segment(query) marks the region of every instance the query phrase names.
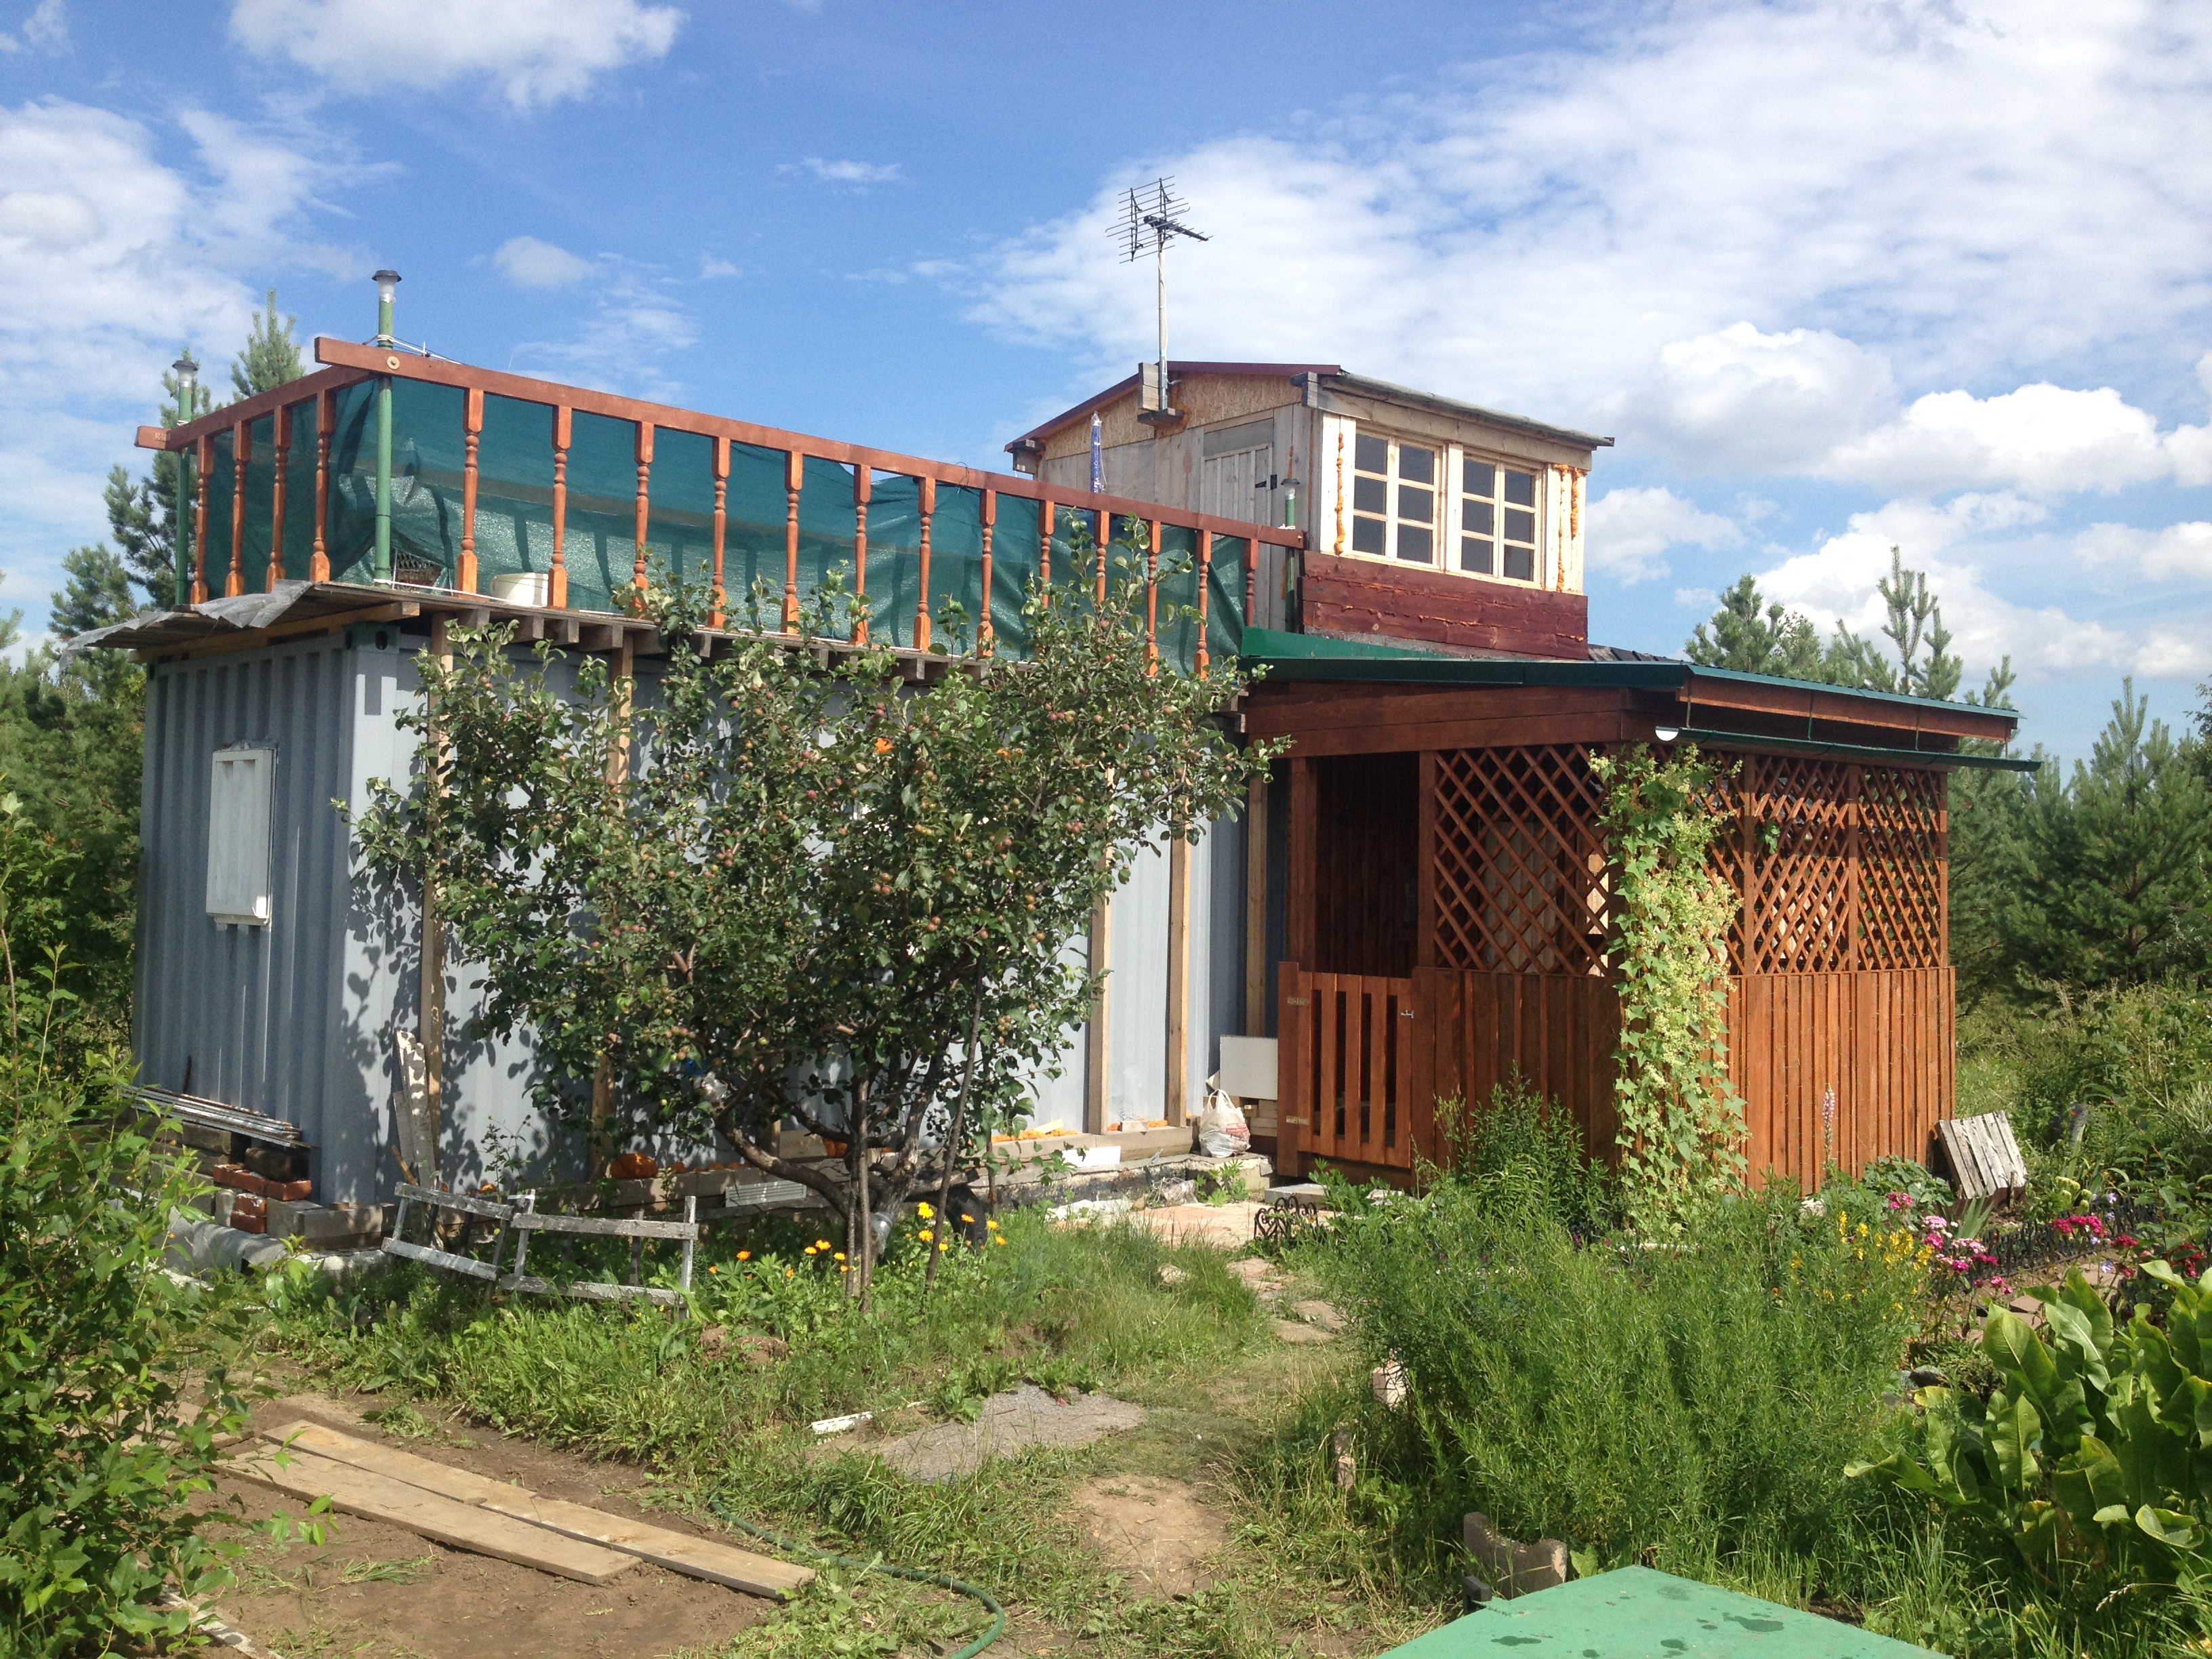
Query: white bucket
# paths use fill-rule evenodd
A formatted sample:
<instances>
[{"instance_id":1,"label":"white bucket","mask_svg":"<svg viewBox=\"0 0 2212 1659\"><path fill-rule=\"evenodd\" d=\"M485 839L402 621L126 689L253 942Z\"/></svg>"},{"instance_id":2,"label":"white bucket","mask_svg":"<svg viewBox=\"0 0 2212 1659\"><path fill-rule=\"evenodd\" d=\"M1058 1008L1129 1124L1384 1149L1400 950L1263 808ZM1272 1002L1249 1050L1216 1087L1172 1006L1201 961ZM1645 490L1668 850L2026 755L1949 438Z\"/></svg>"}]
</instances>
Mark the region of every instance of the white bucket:
<instances>
[{"instance_id":1,"label":"white bucket","mask_svg":"<svg viewBox=\"0 0 2212 1659\"><path fill-rule=\"evenodd\" d=\"M550 574L544 572L521 572L501 574L492 578L489 588L491 597L504 602L541 607L549 605Z\"/></svg>"}]
</instances>

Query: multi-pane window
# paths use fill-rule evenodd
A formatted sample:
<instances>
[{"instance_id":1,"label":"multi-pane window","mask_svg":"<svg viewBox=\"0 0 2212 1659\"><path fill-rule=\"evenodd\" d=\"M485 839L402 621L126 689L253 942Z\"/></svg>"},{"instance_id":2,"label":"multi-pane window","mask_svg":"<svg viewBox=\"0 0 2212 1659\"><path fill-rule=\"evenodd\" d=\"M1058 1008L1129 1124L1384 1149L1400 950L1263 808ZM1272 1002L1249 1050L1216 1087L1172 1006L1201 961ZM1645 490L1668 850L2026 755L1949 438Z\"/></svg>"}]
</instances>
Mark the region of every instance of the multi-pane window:
<instances>
[{"instance_id":1,"label":"multi-pane window","mask_svg":"<svg viewBox=\"0 0 2212 1659\"><path fill-rule=\"evenodd\" d=\"M1462 494L1460 568L1467 572L1523 581L1535 580L1537 525L1534 473L1471 456L1464 458Z\"/></svg>"},{"instance_id":2,"label":"multi-pane window","mask_svg":"<svg viewBox=\"0 0 2212 1659\"><path fill-rule=\"evenodd\" d=\"M1363 433L1356 437L1352 548L1355 552L1425 564L1435 564L1438 494L1443 459L1437 448Z\"/></svg>"}]
</instances>

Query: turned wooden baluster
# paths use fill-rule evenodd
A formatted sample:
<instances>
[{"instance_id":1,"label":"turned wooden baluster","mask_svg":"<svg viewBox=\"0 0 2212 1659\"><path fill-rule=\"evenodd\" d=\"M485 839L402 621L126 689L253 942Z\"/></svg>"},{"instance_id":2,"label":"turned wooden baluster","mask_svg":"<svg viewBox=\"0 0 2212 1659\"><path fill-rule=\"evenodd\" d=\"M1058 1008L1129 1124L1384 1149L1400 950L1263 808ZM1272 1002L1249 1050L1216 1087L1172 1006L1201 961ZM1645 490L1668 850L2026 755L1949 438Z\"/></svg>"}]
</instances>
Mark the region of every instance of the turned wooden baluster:
<instances>
[{"instance_id":1,"label":"turned wooden baluster","mask_svg":"<svg viewBox=\"0 0 2212 1659\"><path fill-rule=\"evenodd\" d=\"M238 596L244 592L242 564L246 498L246 482L251 452L250 424L241 422L234 426L234 494L230 562L226 581L226 596Z\"/></svg>"},{"instance_id":2,"label":"turned wooden baluster","mask_svg":"<svg viewBox=\"0 0 2212 1659\"><path fill-rule=\"evenodd\" d=\"M1256 582L1261 543L1255 538L1245 540L1244 602L1243 627L1248 628L1254 626L1254 612L1256 601Z\"/></svg>"},{"instance_id":3,"label":"turned wooden baluster","mask_svg":"<svg viewBox=\"0 0 2212 1659\"><path fill-rule=\"evenodd\" d=\"M1096 603L1102 613L1106 605L1109 582L1109 563L1112 530L1113 516L1110 512L1101 509L1097 514L1097 562L1096 577Z\"/></svg>"},{"instance_id":4,"label":"turned wooden baluster","mask_svg":"<svg viewBox=\"0 0 2212 1659\"><path fill-rule=\"evenodd\" d=\"M1161 521L1155 520L1148 523L1149 536L1146 552L1146 657L1149 671L1156 666L1158 657L1158 560L1161 534Z\"/></svg>"},{"instance_id":5,"label":"turned wooden baluster","mask_svg":"<svg viewBox=\"0 0 2212 1659\"><path fill-rule=\"evenodd\" d=\"M726 519L726 492L731 456L730 440L724 436L714 439L713 453L714 501L712 592L708 625L718 629L726 623L725 573Z\"/></svg>"},{"instance_id":6,"label":"turned wooden baluster","mask_svg":"<svg viewBox=\"0 0 2212 1659\"><path fill-rule=\"evenodd\" d=\"M854 483L855 518L855 594L851 639L854 644L866 644L869 641L871 615L867 599L867 519L872 494L872 468L865 462L855 465Z\"/></svg>"},{"instance_id":7,"label":"turned wooden baluster","mask_svg":"<svg viewBox=\"0 0 2212 1659\"><path fill-rule=\"evenodd\" d=\"M1040 500L1039 507L1040 544L1039 548L1039 577L1041 586L1048 591L1052 580L1052 550L1057 508L1050 500Z\"/></svg>"},{"instance_id":8,"label":"turned wooden baluster","mask_svg":"<svg viewBox=\"0 0 2212 1659\"><path fill-rule=\"evenodd\" d=\"M634 608L640 608L649 584L647 559L649 503L648 479L653 456L653 423L641 420L637 424L635 454L637 482L635 511Z\"/></svg>"},{"instance_id":9,"label":"turned wooden baluster","mask_svg":"<svg viewBox=\"0 0 2212 1659\"><path fill-rule=\"evenodd\" d=\"M983 491L981 512L981 599L977 637L978 654L987 656L992 654L994 636L992 606L994 572L993 561L993 543L997 503L997 491L988 489Z\"/></svg>"},{"instance_id":10,"label":"turned wooden baluster","mask_svg":"<svg viewBox=\"0 0 2212 1659\"><path fill-rule=\"evenodd\" d=\"M477 564L475 532L478 486L478 457L484 410L484 393L480 388L467 388L465 398L465 445L461 534L457 585L461 592L477 592Z\"/></svg>"},{"instance_id":11,"label":"turned wooden baluster","mask_svg":"<svg viewBox=\"0 0 2212 1659\"><path fill-rule=\"evenodd\" d=\"M554 470L551 500L551 547L549 576L549 604L556 609L568 607L568 575L564 559L567 495L566 465L573 434L573 410L568 406L556 406L554 411L553 431Z\"/></svg>"},{"instance_id":12,"label":"turned wooden baluster","mask_svg":"<svg viewBox=\"0 0 2212 1659\"><path fill-rule=\"evenodd\" d=\"M326 544L326 528L328 519L329 462L335 416L335 394L327 389L319 394L316 405L317 454L314 532L309 579L318 582L330 580L331 570Z\"/></svg>"},{"instance_id":13,"label":"turned wooden baluster","mask_svg":"<svg viewBox=\"0 0 2212 1659\"><path fill-rule=\"evenodd\" d=\"M196 465L198 474L195 498L194 540L194 573L191 592L191 604L203 604L210 598L207 582L207 541L209 482L213 456L213 437L204 434L197 441Z\"/></svg>"},{"instance_id":14,"label":"turned wooden baluster","mask_svg":"<svg viewBox=\"0 0 2212 1659\"><path fill-rule=\"evenodd\" d=\"M1210 579L1212 548L1212 532L1203 530L1199 532L1199 581L1198 627L1194 670L1200 678L1207 677L1210 660L1207 637L1210 606Z\"/></svg>"},{"instance_id":15,"label":"turned wooden baluster","mask_svg":"<svg viewBox=\"0 0 2212 1659\"><path fill-rule=\"evenodd\" d=\"M917 650L928 651L932 642L932 623L929 605L932 553L932 520L934 510L936 480L926 477L917 479L920 520L919 583L915 625L915 646Z\"/></svg>"},{"instance_id":16,"label":"turned wooden baluster","mask_svg":"<svg viewBox=\"0 0 2212 1659\"><path fill-rule=\"evenodd\" d=\"M271 542L266 574L266 591L273 592L284 575L284 538L286 526L286 474L292 435L291 407L283 405L274 411L273 431L275 466L272 490Z\"/></svg>"},{"instance_id":17,"label":"turned wooden baluster","mask_svg":"<svg viewBox=\"0 0 2212 1659\"><path fill-rule=\"evenodd\" d=\"M792 450L787 457L787 565L781 627L785 633L797 632L799 615L798 588L800 495L803 486L805 455L801 451Z\"/></svg>"}]
</instances>

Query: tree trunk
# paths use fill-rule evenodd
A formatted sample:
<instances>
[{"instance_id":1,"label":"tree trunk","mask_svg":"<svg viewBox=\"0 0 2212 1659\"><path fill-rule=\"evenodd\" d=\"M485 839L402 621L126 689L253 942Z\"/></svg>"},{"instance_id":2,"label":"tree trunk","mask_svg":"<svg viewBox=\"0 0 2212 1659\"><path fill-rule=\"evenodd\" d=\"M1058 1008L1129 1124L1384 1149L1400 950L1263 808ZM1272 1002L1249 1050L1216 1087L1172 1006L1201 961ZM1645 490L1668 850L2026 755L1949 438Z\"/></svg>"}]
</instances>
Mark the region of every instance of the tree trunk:
<instances>
[{"instance_id":1,"label":"tree trunk","mask_svg":"<svg viewBox=\"0 0 2212 1659\"><path fill-rule=\"evenodd\" d=\"M971 1017L965 1045L962 1080L942 1153L944 1167L940 1180L925 1275L924 1300L933 1287L939 1257L950 1242L944 1237L950 1228L949 1200L964 1130L966 1114L976 1058L981 994L979 988L971 1004Z\"/></svg>"}]
</instances>

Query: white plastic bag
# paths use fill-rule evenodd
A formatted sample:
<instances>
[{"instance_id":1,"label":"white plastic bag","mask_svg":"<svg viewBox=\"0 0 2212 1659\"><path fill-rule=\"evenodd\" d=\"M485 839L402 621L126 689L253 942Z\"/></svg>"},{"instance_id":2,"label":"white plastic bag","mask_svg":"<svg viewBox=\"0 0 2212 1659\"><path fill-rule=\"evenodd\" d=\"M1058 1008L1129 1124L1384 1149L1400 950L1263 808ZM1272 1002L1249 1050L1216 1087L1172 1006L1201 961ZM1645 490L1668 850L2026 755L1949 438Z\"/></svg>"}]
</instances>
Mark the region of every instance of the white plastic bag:
<instances>
[{"instance_id":1,"label":"white plastic bag","mask_svg":"<svg viewBox=\"0 0 2212 1659\"><path fill-rule=\"evenodd\" d=\"M1199 1150L1206 1156L1216 1158L1240 1157L1250 1151L1250 1132L1241 1109L1233 1099L1216 1089L1209 1091L1206 1104L1199 1121Z\"/></svg>"}]
</instances>

